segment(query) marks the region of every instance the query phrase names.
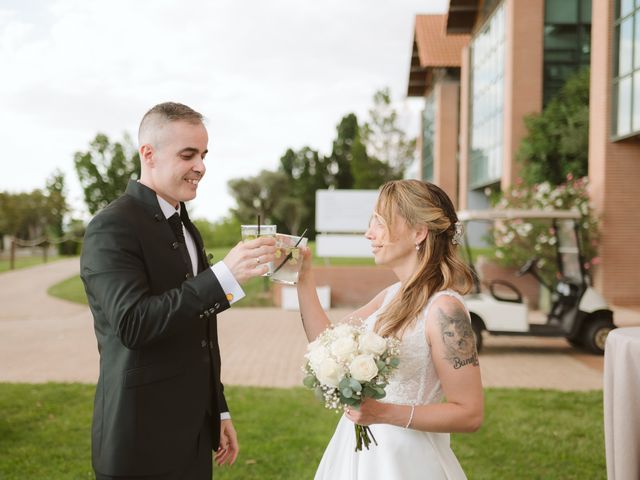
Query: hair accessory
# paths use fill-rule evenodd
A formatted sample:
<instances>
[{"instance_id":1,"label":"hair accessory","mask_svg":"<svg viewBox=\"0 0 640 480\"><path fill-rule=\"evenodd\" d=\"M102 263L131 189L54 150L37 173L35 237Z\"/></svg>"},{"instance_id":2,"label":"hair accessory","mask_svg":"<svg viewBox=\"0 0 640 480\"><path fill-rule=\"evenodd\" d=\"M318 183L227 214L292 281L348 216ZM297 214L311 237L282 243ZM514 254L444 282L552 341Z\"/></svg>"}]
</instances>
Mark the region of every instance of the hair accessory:
<instances>
[{"instance_id":1,"label":"hair accessory","mask_svg":"<svg viewBox=\"0 0 640 480\"><path fill-rule=\"evenodd\" d=\"M462 222L458 221L456 221L454 225L454 233L451 241L454 245L458 245L461 243L464 232L464 226Z\"/></svg>"}]
</instances>

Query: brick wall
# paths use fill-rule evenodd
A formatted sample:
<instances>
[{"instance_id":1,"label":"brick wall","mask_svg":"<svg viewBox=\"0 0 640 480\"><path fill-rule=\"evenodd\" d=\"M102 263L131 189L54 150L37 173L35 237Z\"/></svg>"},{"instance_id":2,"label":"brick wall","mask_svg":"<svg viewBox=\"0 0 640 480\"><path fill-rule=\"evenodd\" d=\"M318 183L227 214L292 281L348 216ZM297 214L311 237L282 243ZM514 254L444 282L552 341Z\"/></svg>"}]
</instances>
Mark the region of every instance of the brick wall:
<instances>
[{"instance_id":1,"label":"brick wall","mask_svg":"<svg viewBox=\"0 0 640 480\"><path fill-rule=\"evenodd\" d=\"M640 142L634 138L615 142L611 141L612 90L613 18L614 1L610 0L593 0L590 100L589 176L591 200L601 219L601 241L599 251L601 262L596 269L595 286L609 302L620 305L640 305L640 249L637 242L640 237Z\"/></svg>"},{"instance_id":2,"label":"brick wall","mask_svg":"<svg viewBox=\"0 0 640 480\"><path fill-rule=\"evenodd\" d=\"M381 290L398 281L394 273L389 269L383 267L369 266L313 266L317 286L331 286L331 307L358 307L367 303L375 297ZM280 295L281 284L273 284L273 298L276 306L280 306L281 293Z\"/></svg>"}]
</instances>

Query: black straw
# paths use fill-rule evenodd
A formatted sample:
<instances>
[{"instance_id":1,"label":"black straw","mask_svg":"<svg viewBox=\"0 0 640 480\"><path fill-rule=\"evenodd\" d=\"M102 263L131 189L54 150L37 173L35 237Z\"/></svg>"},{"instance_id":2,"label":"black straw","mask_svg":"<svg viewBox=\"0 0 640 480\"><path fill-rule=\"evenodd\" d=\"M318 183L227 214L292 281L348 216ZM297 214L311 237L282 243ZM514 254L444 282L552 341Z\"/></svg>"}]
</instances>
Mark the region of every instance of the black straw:
<instances>
[{"instance_id":1,"label":"black straw","mask_svg":"<svg viewBox=\"0 0 640 480\"><path fill-rule=\"evenodd\" d=\"M285 258L282 262L272 273L272 275L279 271L283 266L292 256L292 252L290 252ZM308 229L307 227L299 237L298 241L296 243L293 248L297 247L302 240Z\"/></svg>"},{"instance_id":2,"label":"black straw","mask_svg":"<svg viewBox=\"0 0 640 480\"><path fill-rule=\"evenodd\" d=\"M260 236L260 224L261 218L260 214L258 214L257 219L257 236Z\"/></svg>"}]
</instances>

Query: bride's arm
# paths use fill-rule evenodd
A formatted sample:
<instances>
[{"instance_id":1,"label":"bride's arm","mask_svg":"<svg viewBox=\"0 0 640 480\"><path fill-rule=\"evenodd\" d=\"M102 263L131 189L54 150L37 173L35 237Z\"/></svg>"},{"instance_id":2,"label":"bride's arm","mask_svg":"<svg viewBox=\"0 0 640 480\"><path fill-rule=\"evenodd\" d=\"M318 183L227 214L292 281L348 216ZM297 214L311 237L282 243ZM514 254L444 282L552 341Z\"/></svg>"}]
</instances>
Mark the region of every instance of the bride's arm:
<instances>
[{"instance_id":1,"label":"bride's arm","mask_svg":"<svg viewBox=\"0 0 640 480\"><path fill-rule=\"evenodd\" d=\"M311 267L311 250L305 246L302 250L303 254L303 264L299 276L297 285L298 297L303 325L307 337L310 342L332 324L323 309L319 301L316 290L316 284ZM359 324L381 306L386 292L386 288L364 306L348 315L339 322L346 323Z\"/></svg>"},{"instance_id":2,"label":"bride's arm","mask_svg":"<svg viewBox=\"0 0 640 480\"><path fill-rule=\"evenodd\" d=\"M467 312L457 299L447 296L443 296L435 300L429 311L426 327L427 340L431 346L431 355L447 401L442 403L416 406L389 404L368 400L364 402L359 412L352 409L348 417L357 423L364 425L375 423L385 423L429 432L474 432L481 426L483 418L483 396L478 359L474 338Z\"/></svg>"}]
</instances>

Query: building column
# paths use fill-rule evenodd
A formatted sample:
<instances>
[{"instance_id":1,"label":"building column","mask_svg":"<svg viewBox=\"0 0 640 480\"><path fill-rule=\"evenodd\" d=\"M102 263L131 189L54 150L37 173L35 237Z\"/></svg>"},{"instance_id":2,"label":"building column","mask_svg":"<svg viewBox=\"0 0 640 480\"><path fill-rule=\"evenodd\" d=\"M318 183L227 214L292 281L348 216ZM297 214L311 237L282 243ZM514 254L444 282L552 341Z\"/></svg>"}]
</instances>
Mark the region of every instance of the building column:
<instances>
[{"instance_id":1,"label":"building column","mask_svg":"<svg viewBox=\"0 0 640 480\"><path fill-rule=\"evenodd\" d=\"M612 125L612 63L615 43L613 38L614 0L592 0L592 27L590 99L589 166L590 194L592 203L601 220L601 236L599 248L600 264L595 267L595 288L602 293L609 302L621 305L640 305L640 248L638 244L640 236L640 162L640 143L637 138L614 142L610 141Z\"/></svg>"},{"instance_id":2,"label":"building column","mask_svg":"<svg viewBox=\"0 0 640 480\"><path fill-rule=\"evenodd\" d=\"M456 208L458 204L458 171L457 158L458 142L459 82L452 80L442 80L435 85L435 108L436 116L435 120L434 151L434 183L441 187L451 198Z\"/></svg>"},{"instance_id":3,"label":"building column","mask_svg":"<svg viewBox=\"0 0 640 480\"><path fill-rule=\"evenodd\" d=\"M518 177L519 167L517 154L521 141L527 133L523 118L529 114L541 112L543 101L543 65L544 43L544 0L505 0L505 51L504 96L504 135L503 166L501 184L501 189L506 190Z\"/></svg>"},{"instance_id":4,"label":"building column","mask_svg":"<svg viewBox=\"0 0 640 480\"><path fill-rule=\"evenodd\" d=\"M469 172L469 147L470 117L470 78L471 74L470 65L470 50L469 46L465 46L461 52L460 88L459 111L460 112L458 149L458 163L459 167L458 186L458 196L457 205L458 209L468 209Z\"/></svg>"}]
</instances>

